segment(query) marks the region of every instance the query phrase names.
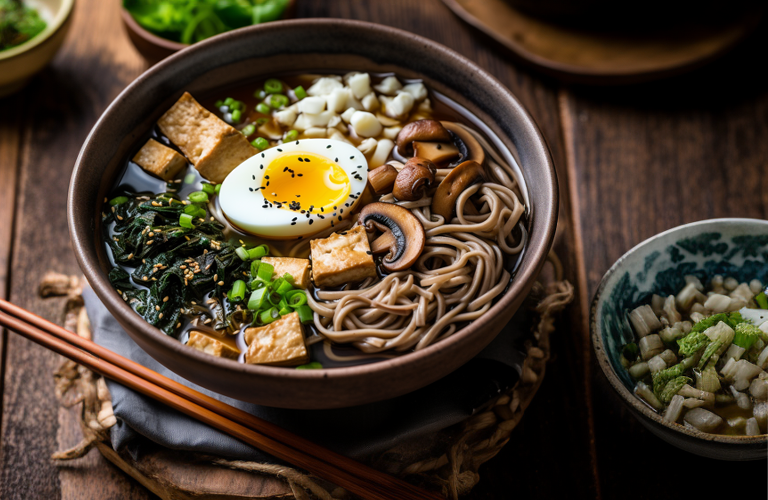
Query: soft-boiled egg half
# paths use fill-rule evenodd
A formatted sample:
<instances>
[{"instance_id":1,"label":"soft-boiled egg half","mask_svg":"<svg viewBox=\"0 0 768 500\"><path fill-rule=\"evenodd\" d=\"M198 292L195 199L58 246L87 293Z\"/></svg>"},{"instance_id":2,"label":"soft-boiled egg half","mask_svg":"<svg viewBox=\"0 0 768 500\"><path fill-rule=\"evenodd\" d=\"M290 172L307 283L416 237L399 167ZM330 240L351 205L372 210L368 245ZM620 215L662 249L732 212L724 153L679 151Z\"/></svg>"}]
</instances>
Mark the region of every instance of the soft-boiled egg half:
<instances>
[{"instance_id":1,"label":"soft-boiled egg half","mask_svg":"<svg viewBox=\"0 0 768 500\"><path fill-rule=\"evenodd\" d=\"M331 139L301 139L265 150L246 160L233 170L222 183L219 195L219 203L224 214L231 223L245 232L270 239L295 239L314 234L330 227L349 216L366 186L368 165L365 156L351 144Z\"/></svg>"}]
</instances>

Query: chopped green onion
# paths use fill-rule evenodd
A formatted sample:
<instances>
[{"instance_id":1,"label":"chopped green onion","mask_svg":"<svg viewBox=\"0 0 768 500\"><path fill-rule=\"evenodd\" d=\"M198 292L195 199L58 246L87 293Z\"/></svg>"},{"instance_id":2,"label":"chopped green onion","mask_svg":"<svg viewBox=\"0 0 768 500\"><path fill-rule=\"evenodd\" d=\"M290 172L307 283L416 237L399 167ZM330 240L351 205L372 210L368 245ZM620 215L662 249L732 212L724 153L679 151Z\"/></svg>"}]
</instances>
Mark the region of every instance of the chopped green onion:
<instances>
[{"instance_id":1,"label":"chopped green onion","mask_svg":"<svg viewBox=\"0 0 768 500\"><path fill-rule=\"evenodd\" d=\"M195 175L196 174L191 173L189 174L187 174L184 179L184 184L191 184L195 183L196 179L197 179Z\"/></svg>"},{"instance_id":2,"label":"chopped green onion","mask_svg":"<svg viewBox=\"0 0 768 500\"><path fill-rule=\"evenodd\" d=\"M736 327L732 343L748 351L756 342L759 337L760 330L754 325L746 323L741 323Z\"/></svg>"},{"instance_id":3,"label":"chopped green onion","mask_svg":"<svg viewBox=\"0 0 768 500\"><path fill-rule=\"evenodd\" d=\"M247 125L241 130L242 134L247 137L254 134L256 130L256 126L252 123Z\"/></svg>"},{"instance_id":4,"label":"chopped green onion","mask_svg":"<svg viewBox=\"0 0 768 500\"><path fill-rule=\"evenodd\" d=\"M207 203L209 200L207 193L203 191L198 191L191 193L188 195L188 199L194 203Z\"/></svg>"},{"instance_id":5,"label":"chopped green onion","mask_svg":"<svg viewBox=\"0 0 768 500\"><path fill-rule=\"evenodd\" d=\"M293 311L286 306L287 307L284 307L279 310L279 314L282 316L288 315L289 314Z\"/></svg>"},{"instance_id":6,"label":"chopped green onion","mask_svg":"<svg viewBox=\"0 0 768 500\"><path fill-rule=\"evenodd\" d=\"M253 291L250 296L247 307L250 310L257 311L263 308L265 301L267 293L267 288L260 288Z\"/></svg>"},{"instance_id":7,"label":"chopped green onion","mask_svg":"<svg viewBox=\"0 0 768 500\"><path fill-rule=\"evenodd\" d=\"M201 207L193 204L185 205L184 213L197 218L202 218L206 216L206 210Z\"/></svg>"},{"instance_id":8,"label":"chopped green onion","mask_svg":"<svg viewBox=\"0 0 768 500\"><path fill-rule=\"evenodd\" d=\"M295 286L295 281L293 277L293 276L288 273L284 273L284 274L282 277L293 286Z\"/></svg>"},{"instance_id":9,"label":"chopped green onion","mask_svg":"<svg viewBox=\"0 0 768 500\"><path fill-rule=\"evenodd\" d=\"M125 203L129 201L128 197L124 196L118 196L109 201L109 205L114 206Z\"/></svg>"},{"instance_id":10,"label":"chopped green onion","mask_svg":"<svg viewBox=\"0 0 768 500\"><path fill-rule=\"evenodd\" d=\"M261 126L269 122L269 118L263 117L261 117L256 120L256 124L257 126Z\"/></svg>"},{"instance_id":11,"label":"chopped green onion","mask_svg":"<svg viewBox=\"0 0 768 500\"><path fill-rule=\"evenodd\" d=\"M266 97L267 93L262 89L258 90L253 94L257 99L262 100Z\"/></svg>"},{"instance_id":12,"label":"chopped green onion","mask_svg":"<svg viewBox=\"0 0 768 500\"><path fill-rule=\"evenodd\" d=\"M270 284L271 288L276 293L278 289L285 281L282 277L278 277ZM278 294L282 297L283 294Z\"/></svg>"},{"instance_id":13,"label":"chopped green onion","mask_svg":"<svg viewBox=\"0 0 768 500\"><path fill-rule=\"evenodd\" d=\"M263 103L259 103L256 107L256 111L262 114L268 114L271 112L270 107L266 104L262 102Z\"/></svg>"},{"instance_id":14,"label":"chopped green onion","mask_svg":"<svg viewBox=\"0 0 768 500\"><path fill-rule=\"evenodd\" d=\"M219 100L217 101L216 101L214 106L217 108L222 108L220 107L224 106L224 101L220 100Z\"/></svg>"},{"instance_id":15,"label":"chopped green onion","mask_svg":"<svg viewBox=\"0 0 768 500\"><path fill-rule=\"evenodd\" d=\"M235 102L234 98L230 97L227 97L224 101L224 105L229 107L230 106Z\"/></svg>"},{"instance_id":16,"label":"chopped green onion","mask_svg":"<svg viewBox=\"0 0 768 500\"><path fill-rule=\"evenodd\" d=\"M232 297L239 300L243 300L245 296L246 288L246 283L242 280L238 280L233 283L232 291Z\"/></svg>"},{"instance_id":17,"label":"chopped green onion","mask_svg":"<svg viewBox=\"0 0 768 500\"><path fill-rule=\"evenodd\" d=\"M235 110L231 112L231 120L236 123L240 121L242 116L242 112L238 109Z\"/></svg>"},{"instance_id":18,"label":"chopped green onion","mask_svg":"<svg viewBox=\"0 0 768 500\"><path fill-rule=\"evenodd\" d=\"M282 296L283 296L288 292L292 290L293 288L292 284L286 280L282 278L279 278L283 280L280 285L276 288L276 292Z\"/></svg>"},{"instance_id":19,"label":"chopped green onion","mask_svg":"<svg viewBox=\"0 0 768 500\"><path fill-rule=\"evenodd\" d=\"M235 249L235 252L239 258L240 257L243 261L247 261L250 260L249 255L248 257L248 252L245 248L245 247L240 246Z\"/></svg>"},{"instance_id":20,"label":"chopped green onion","mask_svg":"<svg viewBox=\"0 0 768 500\"><path fill-rule=\"evenodd\" d=\"M300 365L295 368L295 369L299 370L308 369L323 369L323 365L320 363L315 361L304 365Z\"/></svg>"},{"instance_id":21,"label":"chopped green onion","mask_svg":"<svg viewBox=\"0 0 768 500\"><path fill-rule=\"evenodd\" d=\"M265 93L274 94L278 93L283 91L283 84L278 80L273 78L267 80L264 84L264 90L267 92Z\"/></svg>"},{"instance_id":22,"label":"chopped green onion","mask_svg":"<svg viewBox=\"0 0 768 500\"><path fill-rule=\"evenodd\" d=\"M298 131L294 129L287 132L286 133L284 137L284 142L291 142L297 139L298 137Z\"/></svg>"},{"instance_id":23,"label":"chopped green onion","mask_svg":"<svg viewBox=\"0 0 768 500\"><path fill-rule=\"evenodd\" d=\"M254 260L251 264L250 269L250 273L252 277L256 277L258 274L258 270L260 265L260 261L258 260Z\"/></svg>"},{"instance_id":24,"label":"chopped green onion","mask_svg":"<svg viewBox=\"0 0 768 500\"><path fill-rule=\"evenodd\" d=\"M206 193L207 194L211 195L215 193L215 186L209 183L202 183L202 191Z\"/></svg>"},{"instance_id":25,"label":"chopped green onion","mask_svg":"<svg viewBox=\"0 0 768 500\"><path fill-rule=\"evenodd\" d=\"M298 314L300 322L304 324L310 323L314 321L314 317L312 309L306 305L302 305L295 309Z\"/></svg>"},{"instance_id":26,"label":"chopped green onion","mask_svg":"<svg viewBox=\"0 0 768 500\"><path fill-rule=\"evenodd\" d=\"M259 315L259 319L262 324L268 324L274 321L280 317L278 309L276 307L272 307L262 312Z\"/></svg>"},{"instance_id":27,"label":"chopped green onion","mask_svg":"<svg viewBox=\"0 0 768 500\"><path fill-rule=\"evenodd\" d=\"M288 302L289 307L296 308L303 305L307 304L307 298L305 293L301 290L292 290L287 292L285 296Z\"/></svg>"},{"instance_id":28,"label":"chopped green onion","mask_svg":"<svg viewBox=\"0 0 768 500\"><path fill-rule=\"evenodd\" d=\"M267 140L263 137L259 137L254 140L250 143L259 150L263 150L267 148L268 148L269 144Z\"/></svg>"},{"instance_id":29,"label":"chopped green onion","mask_svg":"<svg viewBox=\"0 0 768 500\"><path fill-rule=\"evenodd\" d=\"M308 96L306 92L302 86L299 86L294 89L294 93L296 97L296 98L300 100Z\"/></svg>"},{"instance_id":30,"label":"chopped green onion","mask_svg":"<svg viewBox=\"0 0 768 500\"><path fill-rule=\"evenodd\" d=\"M215 194L218 195L219 195L221 187L221 184L216 184L215 187Z\"/></svg>"},{"instance_id":31,"label":"chopped green onion","mask_svg":"<svg viewBox=\"0 0 768 500\"><path fill-rule=\"evenodd\" d=\"M283 296L278 303L278 306L281 310L286 309L288 308L288 304L285 298ZM281 311L281 315L285 315L282 313ZM289 313L291 312L290 310Z\"/></svg>"},{"instance_id":32,"label":"chopped green onion","mask_svg":"<svg viewBox=\"0 0 768 500\"><path fill-rule=\"evenodd\" d=\"M268 255L268 250L266 245L260 245L253 248L248 251L249 255L252 260L256 260Z\"/></svg>"},{"instance_id":33,"label":"chopped green onion","mask_svg":"<svg viewBox=\"0 0 768 500\"><path fill-rule=\"evenodd\" d=\"M289 101L288 97L282 94L274 94L270 96L269 101L270 106L276 109L282 108L287 105Z\"/></svg>"},{"instance_id":34,"label":"chopped green onion","mask_svg":"<svg viewBox=\"0 0 768 500\"><path fill-rule=\"evenodd\" d=\"M768 296L766 296L765 292L760 292L755 298L756 303L758 304L761 309L768 309Z\"/></svg>"},{"instance_id":35,"label":"chopped green onion","mask_svg":"<svg viewBox=\"0 0 768 500\"><path fill-rule=\"evenodd\" d=\"M256 290L262 288L267 288L269 284L269 283L257 278L254 278L249 284L251 290Z\"/></svg>"},{"instance_id":36,"label":"chopped green onion","mask_svg":"<svg viewBox=\"0 0 768 500\"><path fill-rule=\"evenodd\" d=\"M268 282L271 280L274 270L274 266L266 262L262 261L259 267L257 276L258 278Z\"/></svg>"},{"instance_id":37,"label":"chopped green onion","mask_svg":"<svg viewBox=\"0 0 768 500\"><path fill-rule=\"evenodd\" d=\"M180 214L179 223L180 226L186 228L190 228L190 229L194 227L193 222L194 217L193 216L189 214L183 213L184 214Z\"/></svg>"}]
</instances>

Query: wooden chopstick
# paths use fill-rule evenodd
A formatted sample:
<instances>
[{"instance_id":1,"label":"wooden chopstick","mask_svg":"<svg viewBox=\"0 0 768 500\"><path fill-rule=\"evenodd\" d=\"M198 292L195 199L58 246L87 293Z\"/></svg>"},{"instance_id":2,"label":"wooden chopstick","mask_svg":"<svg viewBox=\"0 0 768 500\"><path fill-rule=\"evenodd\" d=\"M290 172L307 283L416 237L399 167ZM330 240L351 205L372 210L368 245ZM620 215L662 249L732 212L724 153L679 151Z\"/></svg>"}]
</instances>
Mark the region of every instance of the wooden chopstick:
<instances>
[{"instance_id":1,"label":"wooden chopstick","mask_svg":"<svg viewBox=\"0 0 768 500\"><path fill-rule=\"evenodd\" d=\"M90 369L235 437L254 447L330 481L365 499L377 500L424 499L436 500L443 497L366 466L293 434L273 424L203 394L161 375L6 301L0 300L0 323L39 344L77 362Z\"/></svg>"}]
</instances>

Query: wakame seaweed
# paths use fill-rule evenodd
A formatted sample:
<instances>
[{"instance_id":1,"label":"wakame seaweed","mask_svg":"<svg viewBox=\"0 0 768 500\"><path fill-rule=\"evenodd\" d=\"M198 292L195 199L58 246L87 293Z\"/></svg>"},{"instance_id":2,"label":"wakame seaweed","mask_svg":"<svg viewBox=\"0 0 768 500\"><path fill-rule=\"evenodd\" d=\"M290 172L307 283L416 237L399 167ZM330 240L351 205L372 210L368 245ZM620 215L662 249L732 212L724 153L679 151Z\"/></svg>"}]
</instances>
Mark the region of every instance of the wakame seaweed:
<instances>
[{"instance_id":1,"label":"wakame seaweed","mask_svg":"<svg viewBox=\"0 0 768 500\"><path fill-rule=\"evenodd\" d=\"M132 308L147 321L170 335L175 335L183 315L190 316L204 314L211 318L211 326L216 329L228 328L227 316L233 313L232 306L225 300L226 292L234 282L250 270L250 262L245 262L238 257L233 246L224 240L223 225L207 216L196 218L192 228L179 226L179 219L190 202L182 202L177 195L168 193L152 196L145 196L123 193L127 201L113 205L103 216L104 225L115 223L108 241L116 264L134 269L131 273L120 267L114 267L109 274L109 280ZM196 305L207 299L207 309ZM120 197L112 200L123 201Z\"/></svg>"}]
</instances>

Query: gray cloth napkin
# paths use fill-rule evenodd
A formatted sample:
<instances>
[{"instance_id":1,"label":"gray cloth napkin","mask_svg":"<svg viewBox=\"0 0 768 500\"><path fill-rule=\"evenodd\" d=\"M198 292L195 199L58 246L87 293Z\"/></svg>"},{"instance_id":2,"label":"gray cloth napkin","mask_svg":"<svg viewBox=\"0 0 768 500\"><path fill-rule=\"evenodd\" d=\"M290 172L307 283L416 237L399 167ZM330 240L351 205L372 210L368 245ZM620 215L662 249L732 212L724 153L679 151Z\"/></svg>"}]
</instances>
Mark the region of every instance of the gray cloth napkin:
<instances>
[{"instance_id":1,"label":"gray cloth napkin","mask_svg":"<svg viewBox=\"0 0 768 500\"><path fill-rule=\"evenodd\" d=\"M475 358L450 375L418 391L387 401L348 408L329 410L291 410L254 405L216 394L176 375L139 348L106 309L92 290L86 289L83 294L95 342L170 378L273 423L342 454L358 459L392 447L402 440L432 433L463 421L505 389L510 388L518 379L524 357L522 342L530 333L532 316L524 305L496 339ZM117 423L111 430L112 445L118 451L125 449L137 458L146 444L146 439L171 449L193 451L236 459L264 462L277 462L274 458L179 412L114 382L108 381Z\"/></svg>"}]
</instances>

